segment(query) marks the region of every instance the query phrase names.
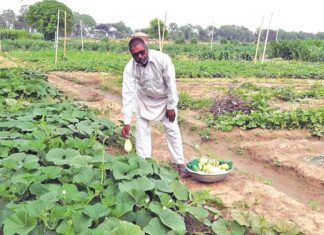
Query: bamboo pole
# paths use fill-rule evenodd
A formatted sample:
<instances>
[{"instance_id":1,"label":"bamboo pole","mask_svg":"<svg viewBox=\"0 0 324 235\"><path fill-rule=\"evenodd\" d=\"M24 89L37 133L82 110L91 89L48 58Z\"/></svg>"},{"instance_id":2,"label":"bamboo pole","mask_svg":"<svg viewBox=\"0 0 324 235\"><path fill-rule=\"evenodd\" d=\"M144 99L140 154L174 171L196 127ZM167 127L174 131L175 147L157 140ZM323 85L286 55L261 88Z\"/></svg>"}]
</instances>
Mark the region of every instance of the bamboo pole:
<instances>
[{"instance_id":1,"label":"bamboo pole","mask_svg":"<svg viewBox=\"0 0 324 235\"><path fill-rule=\"evenodd\" d=\"M276 36L276 43L278 40L278 35L279 29L277 29Z\"/></svg>"},{"instance_id":2,"label":"bamboo pole","mask_svg":"<svg viewBox=\"0 0 324 235\"><path fill-rule=\"evenodd\" d=\"M262 63L264 62L265 55L267 44L269 32L272 19L273 15L273 13L271 13L269 21L269 23L266 36L265 41L265 43L263 52L261 64Z\"/></svg>"},{"instance_id":3,"label":"bamboo pole","mask_svg":"<svg viewBox=\"0 0 324 235\"><path fill-rule=\"evenodd\" d=\"M257 45L254 59L254 63L258 62L257 61L258 52L259 48L260 41L262 30L264 19L265 16L263 14L259 30L257 42Z\"/></svg>"},{"instance_id":4,"label":"bamboo pole","mask_svg":"<svg viewBox=\"0 0 324 235\"><path fill-rule=\"evenodd\" d=\"M214 28L214 23L213 21L212 29L211 40L210 51L212 51L213 46L213 42Z\"/></svg>"},{"instance_id":5,"label":"bamboo pole","mask_svg":"<svg viewBox=\"0 0 324 235\"><path fill-rule=\"evenodd\" d=\"M64 20L64 58L66 57L66 53L67 37L67 13L65 10L64 14L65 12L64 17L65 17Z\"/></svg>"},{"instance_id":6,"label":"bamboo pole","mask_svg":"<svg viewBox=\"0 0 324 235\"><path fill-rule=\"evenodd\" d=\"M60 14L60 10L58 10L57 21L57 26L56 35L56 39L55 54L55 65L57 64L58 60L58 49L59 33L59 26Z\"/></svg>"},{"instance_id":7,"label":"bamboo pole","mask_svg":"<svg viewBox=\"0 0 324 235\"><path fill-rule=\"evenodd\" d=\"M162 51L161 40L160 24L160 21L158 17L158 29L159 43L159 50Z\"/></svg>"},{"instance_id":8,"label":"bamboo pole","mask_svg":"<svg viewBox=\"0 0 324 235\"><path fill-rule=\"evenodd\" d=\"M83 36L82 22L82 20L80 20L80 25L81 39L81 47L83 53L84 50Z\"/></svg>"},{"instance_id":9,"label":"bamboo pole","mask_svg":"<svg viewBox=\"0 0 324 235\"><path fill-rule=\"evenodd\" d=\"M167 12L165 12L164 27L163 26L162 40L161 50L162 49L161 51L163 51L164 42L164 38L166 29L166 24L167 16Z\"/></svg>"}]
</instances>

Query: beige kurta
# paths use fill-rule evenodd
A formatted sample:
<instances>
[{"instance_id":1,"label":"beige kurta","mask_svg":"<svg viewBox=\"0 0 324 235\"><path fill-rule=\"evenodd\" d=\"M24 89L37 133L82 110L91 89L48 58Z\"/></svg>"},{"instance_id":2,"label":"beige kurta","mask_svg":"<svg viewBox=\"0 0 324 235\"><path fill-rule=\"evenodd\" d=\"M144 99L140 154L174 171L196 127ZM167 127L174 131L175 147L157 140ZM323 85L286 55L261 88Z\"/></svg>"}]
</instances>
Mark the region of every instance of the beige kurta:
<instances>
[{"instance_id":1,"label":"beige kurta","mask_svg":"<svg viewBox=\"0 0 324 235\"><path fill-rule=\"evenodd\" d=\"M132 112L136 112L143 118L149 120L161 120L165 117L166 109L176 109L178 100L175 79L175 69L169 56L158 51L153 50L149 50L149 58L148 63L145 67L136 63L132 58L125 67L123 78L123 87L122 91L124 123L126 124L130 124Z\"/></svg>"}]
</instances>

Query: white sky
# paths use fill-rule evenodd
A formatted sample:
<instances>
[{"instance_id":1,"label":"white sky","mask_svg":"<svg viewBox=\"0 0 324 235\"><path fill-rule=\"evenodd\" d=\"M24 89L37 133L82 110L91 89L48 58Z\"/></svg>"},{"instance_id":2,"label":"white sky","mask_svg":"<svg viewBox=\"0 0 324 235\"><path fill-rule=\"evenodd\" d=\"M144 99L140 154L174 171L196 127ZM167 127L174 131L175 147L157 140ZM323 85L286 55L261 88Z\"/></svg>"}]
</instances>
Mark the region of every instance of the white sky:
<instances>
[{"instance_id":1,"label":"white sky","mask_svg":"<svg viewBox=\"0 0 324 235\"><path fill-rule=\"evenodd\" d=\"M324 0L224 0L162 0L158 1L154 0L114 0L110 1L106 0L58 0L66 5L73 11L84 14L89 14L95 19L97 23L114 23L122 20L127 26L133 29L145 28L149 26L149 21L158 16L162 21L167 10L167 24L174 21L179 26L187 24L198 25L205 27L214 23L216 28L222 25L233 24L246 27L253 31L260 26L262 15L266 17L262 28L267 28L271 12L274 12L271 28L274 29L280 28L286 31L300 31L316 33L321 31L324 32ZM32 4L41 0L0 0L0 12L6 9L12 9L17 13L23 4Z\"/></svg>"}]
</instances>

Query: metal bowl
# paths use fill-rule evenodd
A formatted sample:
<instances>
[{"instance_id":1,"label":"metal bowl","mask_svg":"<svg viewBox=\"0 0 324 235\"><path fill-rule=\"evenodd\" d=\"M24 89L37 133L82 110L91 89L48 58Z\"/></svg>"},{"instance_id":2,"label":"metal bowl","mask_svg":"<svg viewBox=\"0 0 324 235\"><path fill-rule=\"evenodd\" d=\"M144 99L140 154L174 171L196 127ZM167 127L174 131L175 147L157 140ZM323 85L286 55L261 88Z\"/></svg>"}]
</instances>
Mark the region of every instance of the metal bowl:
<instances>
[{"instance_id":1,"label":"metal bowl","mask_svg":"<svg viewBox=\"0 0 324 235\"><path fill-rule=\"evenodd\" d=\"M220 181L224 179L230 174L233 169L233 165L232 168L230 170L220 174L210 173L199 173L188 168L186 164L186 168L191 176L193 178L198 181L207 183L211 183Z\"/></svg>"}]
</instances>

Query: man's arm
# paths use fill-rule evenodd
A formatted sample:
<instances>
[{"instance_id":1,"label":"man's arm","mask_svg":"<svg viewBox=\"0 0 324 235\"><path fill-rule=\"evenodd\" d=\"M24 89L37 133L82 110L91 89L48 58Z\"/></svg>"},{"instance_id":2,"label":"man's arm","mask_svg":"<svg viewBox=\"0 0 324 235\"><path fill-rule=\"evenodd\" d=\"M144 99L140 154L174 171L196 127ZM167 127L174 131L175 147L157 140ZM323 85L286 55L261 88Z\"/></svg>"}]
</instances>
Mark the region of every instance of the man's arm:
<instances>
[{"instance_id":1,"label":"man's arm","mask_svg":"<svg viewBox=\"0 0 324 235\"><path fill-rule=\"evenodd\" d=\"M166 117L172 122L174 121L176 116L175 111L178 101L176 85L175 70L175 68L170 58L170 57L167 56L165 67L163 74L164 81L167 87L167 100L168 98L167 105Z\"/></svg>"},{"instance_id":2,"label":"man's arm","mask_svg":"<svg viewBox=\"0 0 324 235\"><path fill-rule=\"evenodd\" d=\"M135 78L133 77L131 67L129 63L125 68L124 71L123 76L122 97L123 108L122 109L123 114L124 126L122 130L122 134L125 138L129 135L131 119L133 110L135 94L136 90Z\"/></svg>"}]
</instances>

